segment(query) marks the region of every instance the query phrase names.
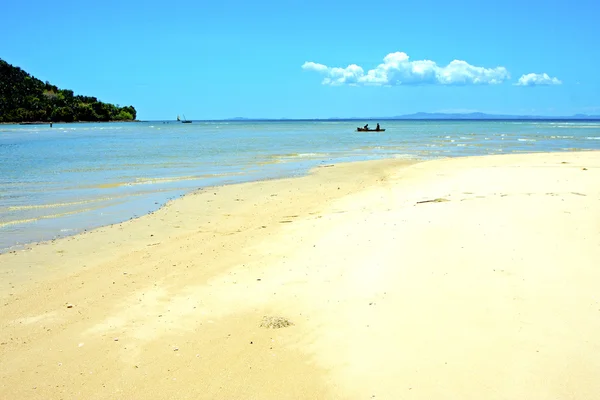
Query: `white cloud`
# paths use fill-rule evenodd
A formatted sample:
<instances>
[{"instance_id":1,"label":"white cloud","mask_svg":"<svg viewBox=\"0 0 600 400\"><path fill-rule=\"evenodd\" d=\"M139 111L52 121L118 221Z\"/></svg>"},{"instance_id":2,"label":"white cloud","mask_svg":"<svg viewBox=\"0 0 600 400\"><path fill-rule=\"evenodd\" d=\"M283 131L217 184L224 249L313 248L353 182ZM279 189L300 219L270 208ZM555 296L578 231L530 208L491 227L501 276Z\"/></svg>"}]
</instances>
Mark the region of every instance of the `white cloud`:
<instances>
[{"instance_id":1,"label":"white cloud","mask_svg":"<svg viewBox=\"0 0 600 400\"><path fill-rule=\"evenodd\" d=\"M424 84L458 85L475 84L498 84L511 77L505 67L487 68L470 65L465 61L455 60L443 67L438 66L434 61L426 60L410 61L408 55L402 51L388 54L384 59L383 63L365 73L362 67L352 64L345 68L335 67L329 67L325 65L312 62L305 62L301 68L318 72L326 76L321 83L328 85L368 85L381 86L386 85L390 86Z\"/></svg>"},{"instance_id":2,"label":"white cloud","mask_svg":"<svg viewBox=\"0 0 600 400\"><path fill-rule=\"evenodd\" d=\"M559 85L563 82L555 77L551 77L545 73L539 74L533 73L525 74L520 77L516 85L521 86L527 86L550 85Z\"/></svg>"},{"instance_id":3,"label":"white cloud","mask_svg":"<svg viewBox=\"0 0 600 400\"><path fill-rule=\"evenodd\" d=\"M303 66L301 67L304 69L311 70L319 72L323 72L327 71L328 67L322 64L311 62L305 62Z\"/></svg>"}]
</instances>

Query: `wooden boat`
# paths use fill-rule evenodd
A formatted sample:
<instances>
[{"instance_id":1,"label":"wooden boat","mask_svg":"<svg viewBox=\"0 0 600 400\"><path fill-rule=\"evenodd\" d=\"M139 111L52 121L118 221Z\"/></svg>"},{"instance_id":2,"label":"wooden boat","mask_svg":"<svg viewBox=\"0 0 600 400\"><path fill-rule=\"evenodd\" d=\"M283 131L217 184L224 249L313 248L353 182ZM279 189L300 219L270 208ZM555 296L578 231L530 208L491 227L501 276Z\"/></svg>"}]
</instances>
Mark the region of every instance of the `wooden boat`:
<instances>
[{"instance_id":1,"label":"wooden boat","mask_svg":"<svg viewBox=\"0 0 600 400\"><path fill-rule=\"evenodd\" d=\"M357 127L357 131L360 132L383 132L386 130L384 129L366 129L362 127Z\"/></svg>"},{"instance_id":2,"label":"wooden boat","mask_svg":"<svg viewBox=\"0 0 600 400\"><path fill-rule=\"evenodd\" d=\"M184 114L183 116L183 120L181 120L179 114L177 117L177 121L179 121L183 123L192 123L192 121L191 120L187 120Z\"/></svg>"}]
</instances>

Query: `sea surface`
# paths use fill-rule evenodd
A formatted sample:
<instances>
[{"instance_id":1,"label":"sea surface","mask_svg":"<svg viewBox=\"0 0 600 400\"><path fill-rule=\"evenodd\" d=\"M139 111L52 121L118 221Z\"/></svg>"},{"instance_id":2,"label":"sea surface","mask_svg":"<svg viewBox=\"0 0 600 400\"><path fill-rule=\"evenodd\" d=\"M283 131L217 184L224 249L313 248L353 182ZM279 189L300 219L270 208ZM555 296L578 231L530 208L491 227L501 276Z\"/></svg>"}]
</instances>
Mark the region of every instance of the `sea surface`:
<instances>
[{"instance_id":1,"label":"sea surface","mask_svg":"<svg viewBox=\"0 0 600 400\"><path fill-rule=\"evenodd\" d=\"M364 125L363 121L218 121L185 123L158 122L56 124L51 128L47 125L0 125L0 252L25 244L74 234L87 229L119 222L156 210L167 201L199 188L254 180L302 175L313 167L326 163L387 158L421 159L526 152L549 152L600 149L600 121L380 121L386 132L355 132L356 126Z\"/></svg>"}]
</instances>

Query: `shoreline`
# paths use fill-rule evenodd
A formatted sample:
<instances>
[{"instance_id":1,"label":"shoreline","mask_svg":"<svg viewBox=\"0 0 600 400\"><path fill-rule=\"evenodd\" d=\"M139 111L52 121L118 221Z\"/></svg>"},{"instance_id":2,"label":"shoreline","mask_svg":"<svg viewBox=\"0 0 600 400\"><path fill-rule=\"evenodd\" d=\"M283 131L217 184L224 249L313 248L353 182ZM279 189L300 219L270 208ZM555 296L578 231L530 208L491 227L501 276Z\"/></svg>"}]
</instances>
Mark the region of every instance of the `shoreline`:
<instances>
[{"instance_id":1,"label":"shoreline","mask_svg":"<svg viewBox=\"0 0 600 400\"><path fill-rule=\"evenodd\" d=\"M599 192L594 185L600 178L600 151L587 151L448 158L429 161L383 160L346 163L318 167L305 176L203 188L172 201L149 215L0 255L3 306L0 353L5 367L0 371L0 398L142 397L167 398L176 393L195 398L401 398L441 398L450 393L464 399L589 397L600 390L593 376L599 374L600 326L594 301L600 233L597 229ZM259 326L264 315L289 319L294 325L280 329L265 329Z\"/></svg>"},{"instance_id":2,"label":"shoreline","mask_svg":"<svg viewBox=\"0 0 600 400\"><path fill-rule=\"evenodd\" d=\"M134 120L112 120L108 121L73 121L69 122L57 121L42 122L38 121L32 122L0 122L0 125L18 125L22 126L29 125L49 125L50 123L55 124L64 124L87 123L109 123L132 122L146 122L148 121Z\"/></svg>"},{"instance_id":3,"label":"shoreline","mask_svg":"<svg viewBox=\"0 0 600 400\"><path fill-rule=\"evenodd\" d=\"M336 162L331 162L321 161L322 164L303 169L299 172L289 173L288 175L253 179L236 182L205 186L198 187L188 190L181 194L175 195L162 202L157 202L153 199L155 205L158 204L158 208L139 214L134 214L116 222L89 226L78 229L69 229L69 233L64 233L56 234L54 237L42 240L33 240L22 243L18 243L4 248L0 247L0 254L17 252L39 244L45 244L53 242L93 231L100 228L110 227L141 218L156 212L170 203L178 200L186 196L195 194L200 192L226 186L292 179L303 178L318 172L320 168L351 164L376 162L391 163L415 163L425 161L417 158L374 158L376 159L359 160Z\"/></svg>"},{"instance_id":4,"label":"shoreline","mask_svg":"<svg viewBox=\"0 0 600 400\"><path fill-rule=\"evenodd\" d=\"M310 168L300 175L268 178L196 188L168 200L162 204L155 210L128 218L124 220L79 231L45 240L28 242L0 250L0 260L3 255L32 251L41 246L51 246L64 241L74 240L83 235L92 235L100 231L104 233L108 230L130 224L138 224L140 220L151 218L154 214L164 212L175 204L189 197L201 196L205 193L212 193L222 191L233 191L242 190L247 186L257 186L273 184L277 186L298 180L306 180L330 168L335 167L352 170L355 174L360 175L362 166L366 166L368 171L372 169L387 169L411 165L427 161L415 159L387 158L386 159L364 160L324 164ZM343 192L340 196L349 194L351 192ZM2 292L0 287L0 299L2 296Z\"/></svg>"}]
</instances>

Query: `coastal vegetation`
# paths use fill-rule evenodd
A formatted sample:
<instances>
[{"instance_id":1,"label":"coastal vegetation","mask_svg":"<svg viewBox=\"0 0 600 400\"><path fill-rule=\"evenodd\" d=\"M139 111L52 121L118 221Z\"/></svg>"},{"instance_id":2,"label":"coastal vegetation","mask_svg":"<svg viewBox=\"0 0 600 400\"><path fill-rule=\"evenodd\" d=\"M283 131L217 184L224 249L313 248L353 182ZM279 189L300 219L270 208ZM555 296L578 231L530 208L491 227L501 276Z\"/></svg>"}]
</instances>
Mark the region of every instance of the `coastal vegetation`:
<instances>
[{"instance_id":1,"label":"coastal vegetation","mask_svg":"<svg viewBox=\"0 0 600 400\"><path fill-rule=\"evenodd\" d=\"M0 122L65 122L88 121L127 121L136 119L136 109L132 106L121 107L100 101L95 97L76 95L72 90L60 89L48 82L44 82L32 76L18 67L13 66L0 58Z\"/></svg>"}]
</instances>

